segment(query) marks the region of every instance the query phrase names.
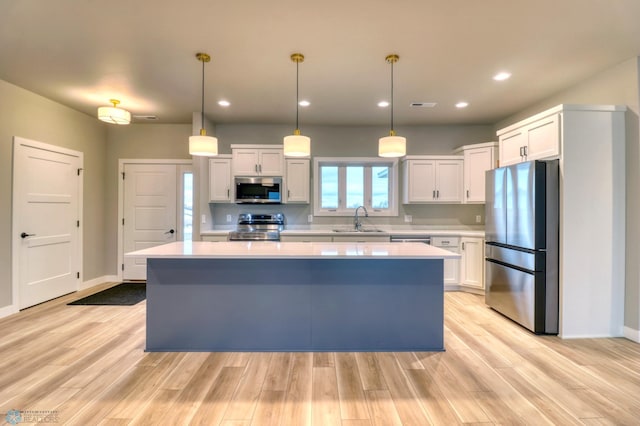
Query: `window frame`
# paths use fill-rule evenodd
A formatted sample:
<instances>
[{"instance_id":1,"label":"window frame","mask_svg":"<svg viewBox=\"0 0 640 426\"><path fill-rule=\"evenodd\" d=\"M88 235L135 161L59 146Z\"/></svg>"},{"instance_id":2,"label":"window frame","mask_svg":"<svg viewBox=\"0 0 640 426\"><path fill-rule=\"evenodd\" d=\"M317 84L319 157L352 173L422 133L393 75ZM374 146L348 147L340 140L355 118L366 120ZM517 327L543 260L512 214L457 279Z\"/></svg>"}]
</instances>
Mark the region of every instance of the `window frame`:
<instances>
[{"instance_id":1,"label":"window frame","mask_svg":"<svg viewBox=\"0 0 640 426\"><path fill-rule=\"evenodd\" d=\"M364 167L364 204L370 216L378 216L383 217L398 216L399 182L398 159L371 157L315 157L313 173L314 179L313 187L314 193L314 216L353 216L355 209L345 207L346 199L346 167L351 166ZM321 187L321 178L320 169L324 166L338 166L338 195L339 200L338 207L334 209L322 209L320 201ZM389 207L382 209L378 208L374 209L371 205L372 195L372 180L371 167L389 166Z\"/></svg>"}]
</instances>

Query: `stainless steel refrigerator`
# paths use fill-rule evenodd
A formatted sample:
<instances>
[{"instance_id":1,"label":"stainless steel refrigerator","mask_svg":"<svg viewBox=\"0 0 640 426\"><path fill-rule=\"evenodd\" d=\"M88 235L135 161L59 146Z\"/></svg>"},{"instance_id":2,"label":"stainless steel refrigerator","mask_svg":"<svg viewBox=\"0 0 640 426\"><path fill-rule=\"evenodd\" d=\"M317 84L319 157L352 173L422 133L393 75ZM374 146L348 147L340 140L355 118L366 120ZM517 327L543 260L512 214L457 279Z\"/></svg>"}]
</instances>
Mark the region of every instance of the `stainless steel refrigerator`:
<instances>
[{"instance_id":1,"label":"stainless steel refrigerator","mask_svg":"<svg viewBox=\"0 0 640 426\"><path fill-rule=\"evenodd\" d=\"M559 160L525 162L488 171L486 177L485 283L486 287L485 300L489 306L537 334L558 334L559 226Z\"/></svg>"}]
</instances>

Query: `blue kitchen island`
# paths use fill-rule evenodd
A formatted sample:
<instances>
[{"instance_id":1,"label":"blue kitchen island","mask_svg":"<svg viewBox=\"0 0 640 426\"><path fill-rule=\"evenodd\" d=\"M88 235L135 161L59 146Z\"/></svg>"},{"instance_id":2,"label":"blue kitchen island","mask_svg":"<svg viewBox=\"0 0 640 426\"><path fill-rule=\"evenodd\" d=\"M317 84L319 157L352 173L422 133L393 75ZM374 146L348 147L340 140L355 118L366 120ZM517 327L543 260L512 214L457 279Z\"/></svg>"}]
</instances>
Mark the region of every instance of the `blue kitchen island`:
<instances>
[{"instance_id":1,"label":"blue kitchen island","mask_svg":"<svg viewBox=\"0 0 640 426\"><path fill-rule=\"evenodd\" d=\"M147 259L147 351L443 351L443 259L460 255L421 243L309 243L287 242L177 242L126 254Z\"/></svg>"}]
</instances>

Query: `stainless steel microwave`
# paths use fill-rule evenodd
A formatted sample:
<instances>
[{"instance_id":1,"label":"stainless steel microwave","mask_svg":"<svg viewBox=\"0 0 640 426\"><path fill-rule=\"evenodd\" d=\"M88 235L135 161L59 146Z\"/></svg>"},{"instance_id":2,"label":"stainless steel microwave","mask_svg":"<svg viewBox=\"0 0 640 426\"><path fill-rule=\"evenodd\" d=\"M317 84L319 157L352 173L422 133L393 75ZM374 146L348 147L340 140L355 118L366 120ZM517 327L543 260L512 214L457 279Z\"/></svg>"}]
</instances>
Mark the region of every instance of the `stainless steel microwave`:
<instances>
[{"instance_id":1,"label":"stainless steel microwave","mask_svg":"<svg viewBox=\"0 0 640 426\"><path fill-rule=\"evenodd\" d=\"M276 204L281 203L282 177L235 177L235 202L241 204L262 204L271 203Z\"/></svg>"}]
</instances>

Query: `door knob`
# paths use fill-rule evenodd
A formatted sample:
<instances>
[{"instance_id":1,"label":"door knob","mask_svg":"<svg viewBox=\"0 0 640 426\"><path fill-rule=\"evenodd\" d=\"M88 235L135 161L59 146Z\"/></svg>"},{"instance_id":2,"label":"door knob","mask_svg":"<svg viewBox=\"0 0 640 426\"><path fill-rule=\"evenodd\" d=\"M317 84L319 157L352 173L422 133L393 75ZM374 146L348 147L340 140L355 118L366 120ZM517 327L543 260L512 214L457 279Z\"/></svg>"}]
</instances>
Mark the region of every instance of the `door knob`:
<instances>
[{"instance_id":1,"label":"door knob","mask_svg":"<svg viewBox=\"0 0 640 426\"><path fill-rule=\"evenodd\" d=\"M20 235L23 239L30 236L35 236L35 234L29 234L24 232L23 231Z\"/></svg>"},{"instance_id":2,"label":"door knob","mask_svg":"<svg viewBox=\"0 0 640 426\"><path fill-rule=\"evenodd\" d=\"M173 229L168 230L170 231L165 232L165 234L174 234L175 232L175 230Z\"/></svg>"}]
</instances>

